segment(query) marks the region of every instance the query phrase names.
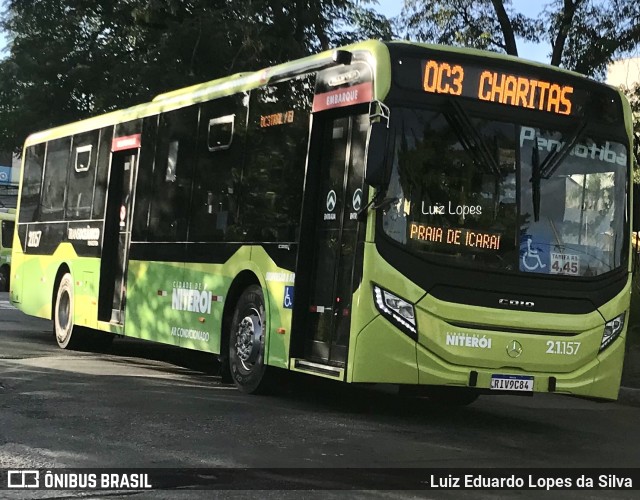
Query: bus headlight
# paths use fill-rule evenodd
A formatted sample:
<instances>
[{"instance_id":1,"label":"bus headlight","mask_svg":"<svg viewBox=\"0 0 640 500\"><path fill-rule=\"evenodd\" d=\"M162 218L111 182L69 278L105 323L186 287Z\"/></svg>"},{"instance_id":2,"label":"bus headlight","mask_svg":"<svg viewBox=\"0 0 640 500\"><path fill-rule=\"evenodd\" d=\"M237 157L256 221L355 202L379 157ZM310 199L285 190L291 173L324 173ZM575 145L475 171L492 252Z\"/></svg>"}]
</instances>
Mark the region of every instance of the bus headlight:
<instances>
[{"instance_id":1,"label":"bus headlight","mask_svg":"<svg viewBox=\"0 0 640 500\"><path fill-rule=\"evenodd\" d=\"M624 326L625 316L626 313L623 313L611 320L605 323L604 331L601 343L600 351L604 350L608 346L617 338L618 338L622 331Z\"/></svg>"},{"instance_id":2,"label":"bus headlight","mask_svg":"<svg viewBox=\"0 0 640 500\"><path fill-rule=\"evenodd\" d=\"M410 303L399 297L376 285L373 285L374 299L376 307L381 314L393 323L410 337L417 341L417 329L414 306Z\"/></svg>"}]
</instances>

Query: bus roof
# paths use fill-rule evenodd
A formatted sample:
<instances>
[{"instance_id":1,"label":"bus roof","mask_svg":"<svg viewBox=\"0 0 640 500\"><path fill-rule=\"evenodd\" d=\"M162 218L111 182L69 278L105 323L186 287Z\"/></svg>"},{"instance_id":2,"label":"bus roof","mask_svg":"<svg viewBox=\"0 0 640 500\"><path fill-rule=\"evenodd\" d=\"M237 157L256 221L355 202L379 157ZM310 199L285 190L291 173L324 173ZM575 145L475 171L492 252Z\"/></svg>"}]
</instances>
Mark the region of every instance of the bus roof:
<instances>
[{"instance_id":1,"label":"bus roof","mask_svg":"<svg viewBox=\"0 0 640 500\"><path fill-rule=\"evenodd\" d=\"M418 47L456 54L470 55L515 63L536 68L551 69L587 81L594 82L581 74L541 63L503 54L476 49L403 41L384 42L373 40L368 40L317 54L256 71L240 73L160 94L148 102L124 109L111 112L76 122L33 133L25 140L25 146L41 143L49 140L149 116L193 104L257 88L268 83L306 74L332 65L334 55L337 50L356 52L368 52L372 55L371 62L381 61L389 62L389 52L387 45L413 47ZM390 87L390 79L378 76L374 81L374 99L383 99Z\"/></svg>"},{"instance_id":2,"label":"bus roof","mask_svg":"<svg viewBox=\"0 0 640 500\"><path fill-rule=\"evenodd\" d=\"M136 119L180 108L188 105L213 99L252 89L291 77L299 76L334 65L333 58L337 50L356 52L368 52L373 54L375 59L383 57L389 59L388 49L382 41L368 40L317 54L253 72L240 73L157 95L152 101L121 110L111 112L76 122L33 133L26 139L25 147L45 141ZM388 90L389 82L387 88L375 88L375 95L385 95ZM373 83L378 87L381 83Z\"/></svg>"}]
</instances>

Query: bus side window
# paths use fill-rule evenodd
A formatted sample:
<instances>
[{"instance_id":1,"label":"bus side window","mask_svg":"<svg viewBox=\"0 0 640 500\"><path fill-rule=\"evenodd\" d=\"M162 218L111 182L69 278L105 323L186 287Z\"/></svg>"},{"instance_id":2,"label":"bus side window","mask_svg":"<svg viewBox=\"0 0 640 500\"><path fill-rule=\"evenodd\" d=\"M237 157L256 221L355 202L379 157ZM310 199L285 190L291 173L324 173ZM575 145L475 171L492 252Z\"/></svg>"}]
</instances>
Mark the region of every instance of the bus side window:
<instances>
[{"instance_id":1,"label":"bus side window","mask_svg":"<svg viewBox=\"0 0 640 500\"><path fill-rule=\"evenodd\" d=\"M156 150L156 160L153 183L154 194L151 199L149 234L150 241L163 241L174 242L186 240L188 211L195 151L195 141L198 119L198 109L196 105L161 114L159 123Z\"/></svg>"},{"instance_id":2,"label":"bus side window","mask_svg":"<svg viewBox=\"0 0 640 500\"><path fill-rule=\"evenodd\" d=\"M71 139L68 137L51 141L47 144L47 151L40 211L41 220L48 221L63 220L63 213L65 194L65 189L67 184L70 155Z\"/></svg>"},{"instance_id":3,"label":"bus side window","mask_svg":"<svg viewBox=\"0 0 640 500\"><path fill-rule=\"evenodd\" d=\"M111 151L113 134L113 127L109 126L100 130L99 139L96 155L95 177L94 184L92 219L101 219L105 217L105 207L106 191Z\"/></svg>"},{"instance_id":4,"label":"bus side window","mask_svg":"<svg viewBox=\"0 0 640 500\"><path fill-rule=\"evenodd\" d=\"M36 145L27 147L24 162L23 188L22 186L19 220L21 222L33 222L39 220L38 205L39 207L41 189L43 168L46 144L38 144Z\"/></svg>"},{"instance_id":5,"label":"bus side window","mask_svg":"<svg viewBox=\"0 0 640 500\"><path fill-rule=\"evenodd\" d=\"M235 114L209 119L207 126L207 147L210 152L226 150L230 148L233 140L235 118Z\"/></svg>"},{"instance_id":6,"label":"bus side window","mask_svg":"<svg viewBox=\"0 0 640 500\"><path fill-rule=\"evenodd\" d=\"M72 220L89 219L91 215L93 199L94 184L96 172L96 163L98 148L98 131L75 135L71 159L72 164L69 173L69 181L65 212L65 220Z\"/></svg>"},{"instance_id":7,"label":"bus side window","mask_svg":"<svg viewBox=\"0 0 640 500\"><path fill-rule=\"evenodd\" d=\"M315 87L308 76L278 83L252 92L247 140L247 157L243 174L243 187L241 211L243 228L249 241L282 242L291 242L297 239L300 217L308 139L311 90Z\"/></svg>"},{"instance_id":8,"label":"bus side window","mask_svg":"<svg viewBox=\"0 0 640 500\"><path fill-rule=\"evenodd\" d=\"M7 248L11 248L12 244L12 240L14 231L14 226L15 228L14 222L8 221L1 221L2 227L1 226L2 231L0 239L0 246Z\"/></svg>"},{"instance_id":9,"label":"bus side window","mask_svg":"<svg viewBox=\"0 0 640 500\"><path fill-rule=\"evenodd\" d=\"M135 205L132 224L132 241L148 241L148 224L149 210L153 193L153 171L154 173L155 144L159 118L159 115L153 115L144 118L142 125L142 136L141 140L142 146L140 151L134 201Z\"/></svg>"},{"instance_id":10,"label":"bus side window","mask_svg":"<svg viewBox=\"0 0 640 500\"><path fill-rule=\"evenodd\" d=\"M193 197L190 217L189 240L195 242L244 241L244 236L237 226L237 199L244 152L244 126L246 118L246 107L247 97L244 93L201 104Z\"/></svg>"}]
</instances>

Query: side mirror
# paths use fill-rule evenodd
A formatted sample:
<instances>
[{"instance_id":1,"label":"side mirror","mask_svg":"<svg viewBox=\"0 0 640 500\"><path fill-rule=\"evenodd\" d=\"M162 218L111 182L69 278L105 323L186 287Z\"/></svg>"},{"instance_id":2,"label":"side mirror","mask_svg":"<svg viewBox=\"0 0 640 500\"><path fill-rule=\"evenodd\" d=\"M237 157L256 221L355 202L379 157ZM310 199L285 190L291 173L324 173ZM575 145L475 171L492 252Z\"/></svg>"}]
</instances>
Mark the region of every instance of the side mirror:
<instances>
[{"instance_id":1,"label":"side mirror","mask_svg":"<svg viewBox=\"0 0 640 500\"><path fill-rule=\"evenodd\" d=\"M372 122L368 132L365 165L365 179L366 183L375 188L381 188L387 181L386 176L385 159L385 155L387 147L388 133L387 122Z\"/></svg>"}]
</instances>

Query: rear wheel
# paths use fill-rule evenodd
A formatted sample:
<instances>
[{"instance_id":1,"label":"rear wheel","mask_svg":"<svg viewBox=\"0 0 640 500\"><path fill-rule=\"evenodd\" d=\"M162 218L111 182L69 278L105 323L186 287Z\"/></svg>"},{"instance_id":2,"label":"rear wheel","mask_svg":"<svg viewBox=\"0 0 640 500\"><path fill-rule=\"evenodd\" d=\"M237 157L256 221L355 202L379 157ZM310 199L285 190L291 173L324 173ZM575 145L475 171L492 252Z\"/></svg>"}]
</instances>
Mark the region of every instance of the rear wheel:
<instances>
[{"instance_id":1,"label":"rear wheel","mask_svg":"<svg viewBox=\"0 0 640 500\"><path fill-rule=\"evenodd\" d=\"M73 280L70 273L66 273L62 278L58 287L53 313L54 335L59 346L63 349L88 349L98 351L106 350L111 344L114 337L114 333L94 331L88 328L75 325L73 321L74 312Z\"/></svg>"},{"instance_id":2,"label":"rear wheel","mask_svg":"<svg viewBox=\"0 0 640 500\"><path fill-rule=\"evenodd\" d=\"M58 287L53 313L53 327L56 340L60 348L65 349L76 349L80 347L83 335L79 329L74 327L73 319L74 315L73 281L70 272L63 275Z\"/></svg>"},{"instance_id":3,"label":"rear wheel","mask_svg":"<svg viewBox=\"0 0 640 500\"><path fill-rule=\"evenodd\" d=\"M260 286L252 285L244 290L236 305L229 331L229 366L232 378L237 387L244 393L255 393L264 392L267 386L266 367L264 358L266 329L266 322L263 292Z\"/></svg>"}]
</instances>

